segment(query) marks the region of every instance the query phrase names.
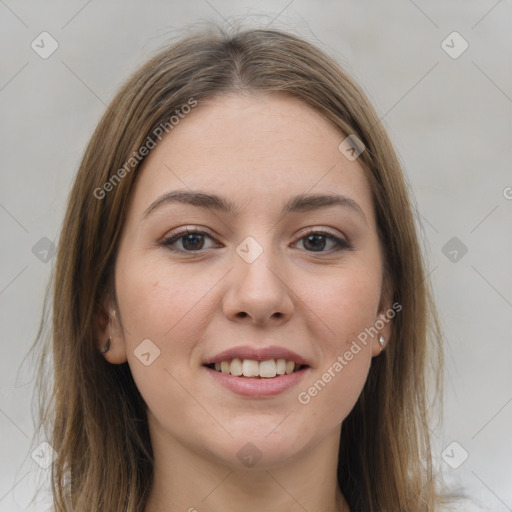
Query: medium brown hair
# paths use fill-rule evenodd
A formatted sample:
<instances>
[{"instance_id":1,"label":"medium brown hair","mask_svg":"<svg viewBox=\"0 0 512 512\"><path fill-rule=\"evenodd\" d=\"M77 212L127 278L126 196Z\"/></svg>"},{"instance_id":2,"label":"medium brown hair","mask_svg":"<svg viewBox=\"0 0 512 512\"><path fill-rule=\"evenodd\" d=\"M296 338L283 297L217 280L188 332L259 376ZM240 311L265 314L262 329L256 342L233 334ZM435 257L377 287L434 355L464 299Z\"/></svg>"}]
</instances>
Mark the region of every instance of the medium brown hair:
<instances>
[{"instance_id":1,"label":"medium brown hair","mask_svg":"<svg viewBox=\"0 0 512 512\"><path fill-rule=\"evenodd\" d=\"M99 354L94 321L106 296L115 301L114 267L120 234L126 217L129 197L143 160L127 168L126 163L173 113L193 99L199 104L218 95L283 92L302 100L339 129L341 135L356 135L367 149L358 157L371 187L384 263L384 293L403 307L393 320L392 336L385 350L373 360L365 386L353 410L342 424L338 468L338 483L352 511L435 511L439 500L430 449L428 383L432 374L434 396L440 396L442 351L438 321L427 282L409 192L397 156L375 110L357 84L325 52L300 37L275 29L225 29L212 25L195 32L166 47L133 74L111 102L95 130L84 155L71 192L59 242L53 285L52 345L44 350L42 379L52 377L51 390L43 390L42 424L49 426L49 441L58 454L52 469L52 484L55 508L59 512L71 505L74 511L136 512L144 510L153 475L153 459L144 402L133 380L128 364L111 365ZM100 198L94 193L123 169L122 177Z\"/></svg>"}]
</instances>

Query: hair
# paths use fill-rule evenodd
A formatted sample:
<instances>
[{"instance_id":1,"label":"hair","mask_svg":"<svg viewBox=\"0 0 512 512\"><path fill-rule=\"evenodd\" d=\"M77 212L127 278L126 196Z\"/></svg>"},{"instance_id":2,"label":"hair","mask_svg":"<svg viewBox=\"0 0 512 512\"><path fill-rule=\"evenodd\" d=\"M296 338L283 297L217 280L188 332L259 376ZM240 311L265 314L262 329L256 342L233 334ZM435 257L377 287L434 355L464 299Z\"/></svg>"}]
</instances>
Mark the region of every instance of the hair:
<instances>
[{"instance_id":1,"label":"hair","mask_svg":"<svg viewBox=\"0 0 512 512\"><path fill-rule=\"evenodd\" d=\"M293 34L275 29L222 28L212 24L188 34L161 50L130 77L106 109L88 145L72 187L59 241L52 285L52 329L41 359L41 423L57 455L52 467L52 489L55 509L60 512L72 507L75 512L96 510L132 512L144 510L153 477L153 458L145 406L127 364L114 365L107 363L98 350L94 321L106 296L115 301L114 265L131 192L143 161L141 149L162 125L169 128L169 118L192 99L199 103L226 94L251 94L286 93L304 102L333 124L342 135L356 135L366 148L357 159L365 171L372 194L383 260L383 294L403 307L393 320L392 334L385 351L373 360L359 400L342 424L337 475L339 486L353 511L436 511L442 500L434 473L428 425L442 391L442 343L438 319L426 275L416 227L415 210L399 160L379 118L363 91L331 57L318 47ZM432 389L434 401L430 404L429 393Z\"/></svg>"}]
</instances>

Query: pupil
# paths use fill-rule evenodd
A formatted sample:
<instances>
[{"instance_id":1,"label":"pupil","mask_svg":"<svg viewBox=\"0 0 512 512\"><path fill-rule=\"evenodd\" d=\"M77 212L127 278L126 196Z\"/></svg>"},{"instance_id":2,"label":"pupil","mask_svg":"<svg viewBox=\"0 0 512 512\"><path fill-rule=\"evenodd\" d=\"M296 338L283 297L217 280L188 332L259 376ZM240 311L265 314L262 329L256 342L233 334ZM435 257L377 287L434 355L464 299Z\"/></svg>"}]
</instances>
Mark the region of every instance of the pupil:
<instances>
[{"instance_id":1,"label":"pupil","mask_svg":"<svg viewBox=\"0 0 512 512\"><path fill-rule=\"evenodd\" d=\"M203 247L204 241L204 240L200 234L190 234L183 238L183 247L188 250L200 249Z\"/></svg>"},{"instance_id":2,"label":"pupil","mask_svg":"<svg viewBox=\"0 0 512 512\"><path fill-rule=\"evenodd\" d=\"M310 235L306 237L304 245L307 249L309 248L315 251L321 250L325 248L326 242L326 238L322 235Z\"/></svg>"}]
</instances>

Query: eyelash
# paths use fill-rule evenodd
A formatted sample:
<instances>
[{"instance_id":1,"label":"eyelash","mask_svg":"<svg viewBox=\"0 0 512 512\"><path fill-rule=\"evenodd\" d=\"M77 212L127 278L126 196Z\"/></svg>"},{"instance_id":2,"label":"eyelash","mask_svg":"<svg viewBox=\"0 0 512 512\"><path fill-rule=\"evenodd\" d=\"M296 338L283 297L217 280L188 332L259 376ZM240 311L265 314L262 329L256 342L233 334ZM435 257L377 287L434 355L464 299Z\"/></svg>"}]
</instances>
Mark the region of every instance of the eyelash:
<instances>
[{"instance_id":1,"label":"eyelash","mask_svg":"<svg viewBox=\"0 0 512 512\"><path fill-rule=\"evenodd\" d=\"M198 253L209 249L201 249L194 251L182 249L177 249L170 246L176 242L192 234L205 236L213 240L213 238L207 233L203 231L187 228L175 233L164 239L160 244L169 250L176 253L185 253L189 254ZM327 253L329 254L345 250L351 250L352 247L348 241L342 239L323 229L319 228L320 229L312 229L304 234L299 240L303 240L312 235L321 235L334 242L339 247L333 250L323 251L306 251L313 254L323 254Z\"/></svg>"}]
</instances>

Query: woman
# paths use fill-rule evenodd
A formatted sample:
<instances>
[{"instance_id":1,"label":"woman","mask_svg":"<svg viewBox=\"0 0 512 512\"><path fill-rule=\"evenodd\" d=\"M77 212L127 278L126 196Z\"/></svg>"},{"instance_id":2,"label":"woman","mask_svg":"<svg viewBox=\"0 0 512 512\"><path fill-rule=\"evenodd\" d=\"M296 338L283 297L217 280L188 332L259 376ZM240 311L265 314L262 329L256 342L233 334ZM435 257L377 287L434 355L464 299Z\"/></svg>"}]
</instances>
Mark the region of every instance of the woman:
<instances>
[{"instance_id":1,"label":"woman","mask_svg":"<svg viewBox=\"0 0 512 512\"><path fill-rule=\"evenodd\" d=\"M306 41L278 30L237 30L230 34L212 27L189 36L161 51L128 80L106 111L90 141L73 186L59 244L53 295L53 388L51 404L43 403L44 419L51 427L50 442L58 454L53 466L53 489L56 511L298 510L321 511L438 511L440 502L430 452L426 390L429 362L433 362L434 391L440 391L440 335L422 261L410 199L397 156L374 110L360 89L332 59Z\"/></svg>"}]
</instances>

